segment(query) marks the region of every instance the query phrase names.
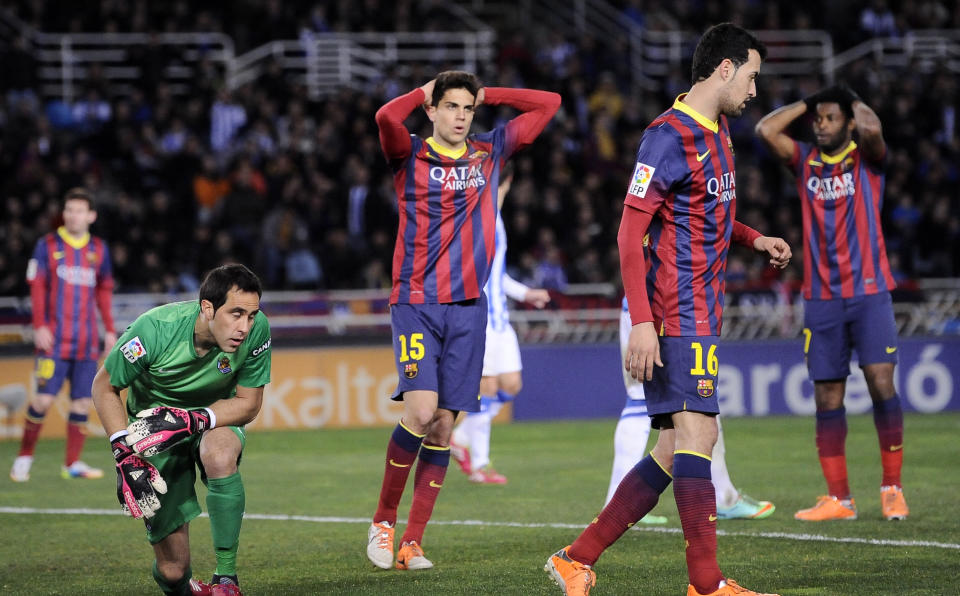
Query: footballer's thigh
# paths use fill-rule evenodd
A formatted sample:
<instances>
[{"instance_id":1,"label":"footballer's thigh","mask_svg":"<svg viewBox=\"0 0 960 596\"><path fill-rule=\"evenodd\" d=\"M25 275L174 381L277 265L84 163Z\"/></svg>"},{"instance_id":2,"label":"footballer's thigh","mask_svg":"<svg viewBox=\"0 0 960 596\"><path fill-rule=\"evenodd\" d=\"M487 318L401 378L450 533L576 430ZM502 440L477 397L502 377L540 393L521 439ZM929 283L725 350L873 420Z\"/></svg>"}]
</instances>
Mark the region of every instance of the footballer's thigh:
<instances>
[{"instance_id":1,"label":"footballer's thigh","mask_svg":"<svg viewBox=\"0 0 960 596\"><path fill-rule=\"evenodd\" d=\"M203 433L199 447L199 458L206 476L210 478L224 478L237 472L239 460L244 445L241 439L231 426L218 427Z\"/></svg>"},{"instance_id":2,"label":"footballer's thigh","mask_svg":"<svg viewBox=\"0 0 960 596\"><path fill-rule=\"evenodd\" d=\"M169 582L173 583L183 578L190 566L190 556L188 524L183 524L160 541L152 545L154 551L158 569L161 575Z\"/></svg>"}]
</instances>

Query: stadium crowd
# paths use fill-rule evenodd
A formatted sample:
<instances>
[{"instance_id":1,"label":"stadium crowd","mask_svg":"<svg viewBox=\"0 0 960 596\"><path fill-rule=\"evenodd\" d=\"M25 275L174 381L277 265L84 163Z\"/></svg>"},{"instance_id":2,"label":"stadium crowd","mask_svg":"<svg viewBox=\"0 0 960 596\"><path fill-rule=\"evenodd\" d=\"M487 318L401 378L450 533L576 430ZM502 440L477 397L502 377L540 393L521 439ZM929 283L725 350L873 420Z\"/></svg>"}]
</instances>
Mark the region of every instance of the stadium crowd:
<instances>
[{"instance_id":1,"label":"stadium crowd","mask_svg":"<svg viewBox=\"0 0 960 596\"><path fill-rule=\"evenodd\" d=\"M21 38L1 46L6 72L0 79L0 192L5 212L0 224L0 296L27 294L24 273L36 238L56 227L63 192L84 185L97 198L99 217L92 231L109 241L119 291L195 291L201 273L229 259L251 264L270 289L388 288L397 217L391 173L380 151L374 114L382 104L455 64L426 64L409 72L387 71L366 90L347 89L315 101L275 65L255 82L229 92L217 67L201 62L188 95L175 95L159 74L170 57L144 52L142 85L127 96L114 96L100 69L92 68L78 97L71 105L46 101L40 94L36 61ZM689 84L688 67L670 74L660 92L635 92L623 39L564 36L555 29L500 30L496 60L477 73L487 85L549 89L563 94L562 109L537 144L516 159L518 176L503 211L510 238L509 263L513 276L534 286L561 290L566 284L618 281L616 235L624 194L641 131ZM893 71L864 58L838 73L880 116L890 150L884 218L890 264L899 278L960 276L960 202L955 200L958 181L957 81L953 72L909 66ZM241 46L332 31L441 28L446 24L430 2L368 2L306 3L246 2L241 16L216 3L194 16L185 2L172 3L159 15L157 3L101 1L78 17L64 20L53 1L16 3L20 18L49 31L225 30ZM796 283L802 273L800 206L790 175L766 152L752 129L763 113L814 92L824 83L815 76L789 79L760 74L759 95L731 126L738 162L738 219L765 233L784 237L794 249L794 261L785 272L776 273L761 259L738 249L729 260L729 281L747 284ZM754 28L823 28L850 43L839 31L857 31L858 39L901 35L913 27L960 27L960 11L936 2L903 3L889 8L881 1L862 3L863 11L808 10L787 9L779 3L694 1L666 2L615 2L626 18L642 27L701 29L709 23L732 19ZM487 128L510 112L481 108L475 130ZM429 134L426 117L419 115L407 122L412 131ZM239 24L253 22L270 24L245 31Z\"/></svg>"}]
</instances>

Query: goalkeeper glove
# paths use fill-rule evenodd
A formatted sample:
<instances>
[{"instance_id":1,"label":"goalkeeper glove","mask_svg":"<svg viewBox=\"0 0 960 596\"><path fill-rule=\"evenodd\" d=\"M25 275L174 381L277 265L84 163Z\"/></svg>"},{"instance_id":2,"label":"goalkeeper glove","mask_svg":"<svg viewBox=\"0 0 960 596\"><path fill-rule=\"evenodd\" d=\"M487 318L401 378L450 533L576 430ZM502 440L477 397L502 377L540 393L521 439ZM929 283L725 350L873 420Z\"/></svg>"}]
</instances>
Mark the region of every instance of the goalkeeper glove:
<instances>
[{"instance_id":1,"label":"goalkeeper glove","mask_svg":"<svg viewBox=\"0 0 960 596\"><path fill-rule=\"evenodd\" d=\"M137 415L138 419L128 426L128 442L136 453L149 457L168 449L187 437L211 429L215 426L215 416L208 407L201 410L187 410L165 406L141 411Z\"/></svg>"},{"instance_id":2,"label":"goalkeeper glove","mask_svg":"<svg viewBox=\"0 0 960 596\"><path fill-rule=\"evenodd\" d=\"M116 462L117 478L117 497L122 506L124 513L137 519L153 517L160 508L158 493L163 494L167 492L167 485L155 467L134 453L126 441L126 434L112 439L111 444Z\"/></svg>"}]
</instances>

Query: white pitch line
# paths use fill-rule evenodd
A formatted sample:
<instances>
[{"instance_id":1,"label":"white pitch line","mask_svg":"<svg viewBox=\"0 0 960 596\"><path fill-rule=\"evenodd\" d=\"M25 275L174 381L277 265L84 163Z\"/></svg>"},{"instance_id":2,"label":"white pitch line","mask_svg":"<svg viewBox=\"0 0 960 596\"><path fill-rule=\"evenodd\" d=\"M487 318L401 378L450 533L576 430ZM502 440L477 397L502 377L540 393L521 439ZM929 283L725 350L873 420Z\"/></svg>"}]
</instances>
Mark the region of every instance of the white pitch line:
<instances>
[{"instance_id":1,"label":"white pitch line","mask_svg":"<svg viewBox=\"0 0 960 596\"><path fill-rule=\"evenodd\" d=\"M960 550L960 544L917 540L895 540L849 537L837 537L814 534L798 534L782 532L736 532L717 529L717 536L728 536L820 542L859 544L877 546L924 547ZM477 526L540 529L582 529L585 524L555 523L532 523L473 520L430 520L431 525ZM346 523L369 524L370 518L245 513L244 518L250 520L281 521L298 521L314 523ZM116 516L125 515L119 509L113 510L79 508L47 509L20 507L0 507L0 514L16 514ZM633 528L640 531L658 533L678 534L683 531L679 528L654 527L640 525Z\"/></svg>"}]
</instances>

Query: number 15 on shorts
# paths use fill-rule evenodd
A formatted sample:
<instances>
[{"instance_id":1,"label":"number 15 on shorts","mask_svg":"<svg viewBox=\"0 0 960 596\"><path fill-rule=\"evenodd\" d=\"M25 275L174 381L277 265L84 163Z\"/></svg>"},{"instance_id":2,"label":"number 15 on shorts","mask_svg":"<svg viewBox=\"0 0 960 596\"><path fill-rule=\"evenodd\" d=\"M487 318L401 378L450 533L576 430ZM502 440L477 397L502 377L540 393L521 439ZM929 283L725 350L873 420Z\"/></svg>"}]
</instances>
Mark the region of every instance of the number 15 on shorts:
<instances>
[{"instance_id":1,"label":"number 15 on shorts","mask_svg":"<svg viewBox=\"0 0 960 596\"><path fill-rule=\"evenodd\" d=\"M400 348L400 354L399 363L407 362L410 360L422 360L425 355L425 348L422 342L423 338L423 333L410 333L408 341L408 336L402 334L398 336Z\"/></svg>"}]
</instances>

